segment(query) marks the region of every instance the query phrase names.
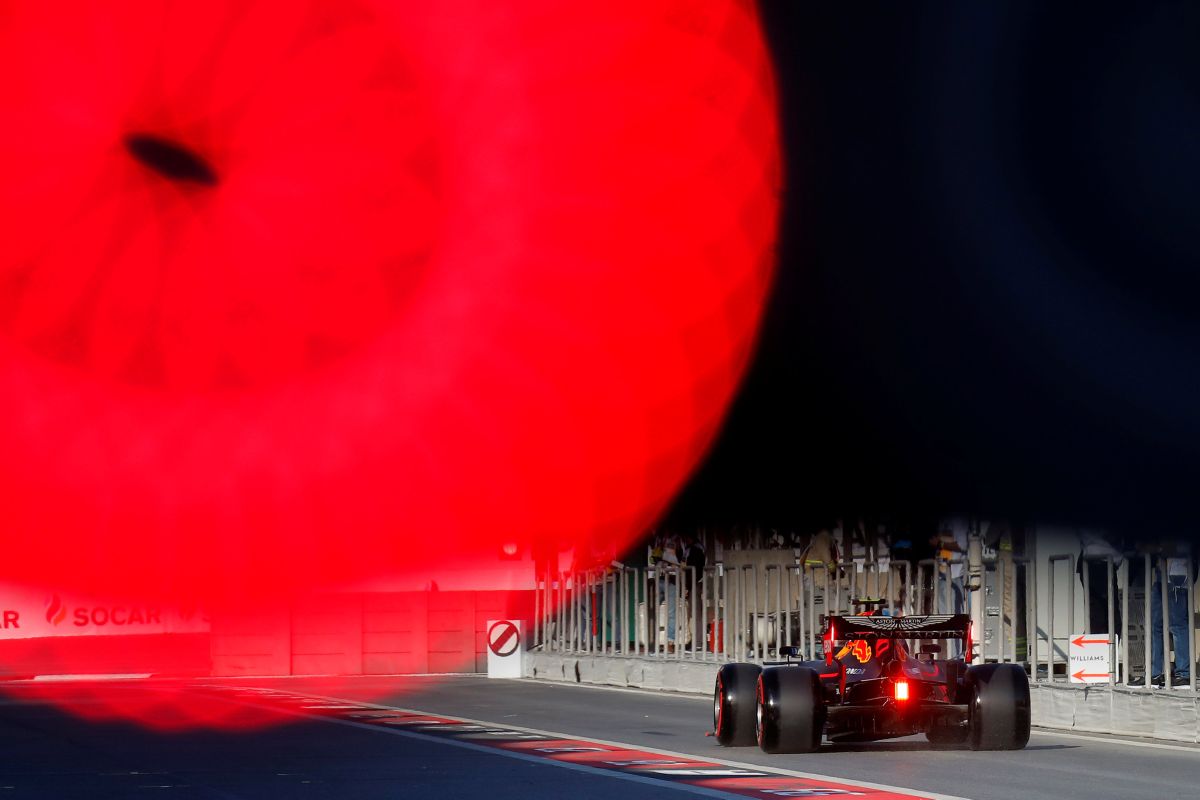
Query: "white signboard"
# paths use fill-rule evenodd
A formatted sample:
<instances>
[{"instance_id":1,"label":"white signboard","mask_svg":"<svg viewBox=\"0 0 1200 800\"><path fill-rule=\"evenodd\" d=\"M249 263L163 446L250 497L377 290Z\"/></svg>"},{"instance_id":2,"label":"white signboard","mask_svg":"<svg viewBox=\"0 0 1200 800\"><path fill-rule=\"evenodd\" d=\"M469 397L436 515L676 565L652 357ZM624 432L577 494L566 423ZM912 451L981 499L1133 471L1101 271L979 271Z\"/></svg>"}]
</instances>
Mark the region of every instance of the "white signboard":
<instances>
[{"instance_id":1,"label":"white signboard","mask_svg":"<svg viewBox=\"0 0 1200 800\"><path fill-rule=\"evenodd\" d=\"M0 584L0 640L73 636L121 635L177 633L201 633L210 631L209 619L200 609L124 600L107 600L19 585Z\"/></svg>"},{"instance_id":2,"label":"white signboard","mask_svg":"<svg viewBox=\"0 0 1200 800\"><path fill-rule=\"evenodd\" d=\"M1073 636L1069 641L1068 654L1068 672L1071 683L1108 683L1110 675L1110 636L1105 634L1084 634Z\"/></svg>"},{"instance_id":3,"label":"white signboard","mask_svg":"<svg viewBox=\"0 0 1200 800\"><path fill-rule=\"evenodd\" d=\"M520 678L524 645L521 620L488 620L486 629L488 678Z\"/></svg>"}]
</instances>

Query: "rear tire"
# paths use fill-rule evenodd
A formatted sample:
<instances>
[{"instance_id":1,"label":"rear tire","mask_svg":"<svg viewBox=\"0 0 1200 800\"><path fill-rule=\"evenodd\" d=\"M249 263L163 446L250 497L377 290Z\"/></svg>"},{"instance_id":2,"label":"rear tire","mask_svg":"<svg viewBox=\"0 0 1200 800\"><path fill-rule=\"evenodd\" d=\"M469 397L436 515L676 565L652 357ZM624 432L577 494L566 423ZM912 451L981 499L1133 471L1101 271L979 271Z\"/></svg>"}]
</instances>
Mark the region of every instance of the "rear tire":
<instances>
[{"instance_id":1,"label":"rear tire","mask_svg":"<svg viewBox=\"0 0 1200 800\"><path fill-rule=\"evenodd\" d=\"M756 685L761 669L757 664L733 663L722 666L717 674L714 692L714 730L717 741L724 746L752 746L755 742Z\"/></svg>"},{"instance_id":2,"label":"rear tire","mask_svg":"<svg viewBox=\"0 0 1200 800\"><path fill-rule=\"evenodd\" d=\"M812 752L820 747L823 736L826 713L819 676L814 670L804 667L785 666L765 668L758 678L756 713L756 734L760 748L768 754Z\"/></svg>"},{"instance_id":3,"label":"rear tire","mask_svg":"<svg viewBox=\"0 0 1200 800\"><path fill-rule=\"evenodd\" d=\"M967 740L972 750L1014 750L1024 748L1028 742L1030 731L1030 695L1028 677L1022 668L1014 664L987 664L970 667L965 678L968 695L970 724Z\"/></svg>"}]
</instances>

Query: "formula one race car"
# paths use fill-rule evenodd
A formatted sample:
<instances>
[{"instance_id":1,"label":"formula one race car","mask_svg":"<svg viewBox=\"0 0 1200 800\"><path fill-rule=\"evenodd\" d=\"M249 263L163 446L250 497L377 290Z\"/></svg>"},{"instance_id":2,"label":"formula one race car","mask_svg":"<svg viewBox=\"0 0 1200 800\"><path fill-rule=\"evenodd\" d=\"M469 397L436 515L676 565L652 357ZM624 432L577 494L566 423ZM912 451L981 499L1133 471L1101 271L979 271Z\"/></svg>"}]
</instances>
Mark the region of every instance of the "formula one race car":
<instances>
[{"instance_id":1,"label":"formula one race car","mask_svg":"<svg viewBox=\"0 0 1200 800\"><path fill-rule=\"evenodd\" d=\"M823 637L825 661L793 661L800 648L780 648L787 661L765 664L729 663L717 672L714 701L715 737L724 746L758 745L767 753L809 752L819 748L825 735L833 742L869 741L924 733L932 744L966 743L975 750L1021 749L1027 744L1030 730L1030 695L1027 675L1019 664L992 663L970 666L971 622L967 614L893 617L870 614L827 617ZM941 646L936 640L961 640L966 658L940 658Z\"/></svg>"}]
</instances>

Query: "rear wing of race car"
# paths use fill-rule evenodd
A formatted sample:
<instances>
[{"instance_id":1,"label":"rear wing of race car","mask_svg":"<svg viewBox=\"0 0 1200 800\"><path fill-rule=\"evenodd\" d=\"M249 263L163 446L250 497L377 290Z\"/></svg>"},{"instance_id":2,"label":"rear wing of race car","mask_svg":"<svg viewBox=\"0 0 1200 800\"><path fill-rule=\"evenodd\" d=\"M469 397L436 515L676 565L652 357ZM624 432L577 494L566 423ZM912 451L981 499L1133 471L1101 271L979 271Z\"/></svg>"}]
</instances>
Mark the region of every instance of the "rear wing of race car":
<instances>
[{"instance_id":1,"label":"rear wing of race car","mask_svg":"<svg viewBox=\"0 0 1200 800\"><path fill-rule=\"evenodd\" d=\"M845 640L875 638L969 639L971 618L968 614L949 615L927 615L894 617L870 615L839 616L835 615L826 618L826 636L833 640Z\"/></svg>"},{"instance_id":2,"label":"rear wing of race car","mask_svg":"<svg viewBox=\"0 0 1200 800\"><path fill-rule=\"evenodd\" d=\"M964 639L963 651L968 664L972 659L972 624L970 616L966 614L948 615L927 615L894 617L869 615L839 616L835 615L826 618L826 627L822 638L826 664L832 663L835 641L887 638L914 639Z\"/></svg>"}]
</instances>

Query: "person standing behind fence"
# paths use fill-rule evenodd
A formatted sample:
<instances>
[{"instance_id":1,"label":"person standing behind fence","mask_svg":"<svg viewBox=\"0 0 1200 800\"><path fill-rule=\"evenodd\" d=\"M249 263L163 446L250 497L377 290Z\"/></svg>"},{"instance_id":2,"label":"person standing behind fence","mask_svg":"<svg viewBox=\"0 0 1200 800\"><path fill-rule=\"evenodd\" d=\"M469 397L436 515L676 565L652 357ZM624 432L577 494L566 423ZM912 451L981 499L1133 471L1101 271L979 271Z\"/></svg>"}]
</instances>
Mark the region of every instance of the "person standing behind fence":
<instances>
[{"instance_id":1,"label":"person standing behind fence","mask_svg":"<svg viewBox=\"0 0 1200 800\"><path fill-rule=\"evenodd\" d=\"M830 572L834 570L839 560L837 544L829 528L823 527L815 531L801 557L804 567L821 567Z\"/></svg>"},{"instance_id":2,"label":"person standing behind fence","mask_svg":"<svg viewBox=\"0 0 1200 800\"><path fill-rule=\"evenodd\" d=\"M1081 549L1076 569L1082 583L1085 571L1087 576L1088 633L1115 633L1122 628L1120 601L1118 590L1118 571L1124 561L1124 557L1111 535L1104 531L1088 529L1079 529ZM1108 605L1111 596L1114 613L1114 631L1108 631ZM1110 584L1107 561L1111 558L1113 565L1113 576Z\"/></svg>"},{"instance_id":3,"label":"person standing behind fence","mask_svg":"<svg viewBox=\"0 0 1200 800\"><path fill-rule=\"evenodd\" d=\"M1196 579L1188 570L1191 549L1188 542L1165 539L1140 546L1139 550L1166 557L1167 603L1167 624L1174 647L1175 663L1171 682L1173 686L1188 686L1191 672L1190 632L1187 626L1188 581ZM1151 592L1151 683L1157 686L1166 686L1164 663L1162 581L1161 571L1156 564ZM1144 685L1144 677L1131 682L1132 685Z\"/></svg>"},{"instance_id":4,"label":"person standing behind fence","mask_svg":"<svg viewBox=\"0 0 1200 800\"><path fill-rule=\"evenodd\" d=\"M666 605L666 635L668 652L674 652L676 636L677 612L677 588L678 568L681 564L681 546L678 536L673 533L667 533L656 538L652 553L657 556L656 566L658 603Z\"/></svg>"},{"instance_id":5,"label":"person standing behind fence","mask_svg":"<svg viewBox=\"0 0 1200 800\"><path fill-rule=\"evenodd\" d=\"M955 614L965 613L965 589L963 581L964 566L968 545L969 522L963 517L949 517L939 524L937 535L930 538L930 543L937 547L938 571L938 594L944 600L949 600L949 608L944 608L945 603L940 601L939 609L944 613L948 611ZM947 583L950 591L948 597L947 590Z\"/></svg>"},{"instance_id":6,"label":"person standing behind fence","mask_svg":"<svg viewBox=\"0 0 1200 800\"><path fill-rule=\"evenodd\" d=\"M703 542L698 534L689 534L683 538L684 593L687 612L685 616L689 626L698 613L697 608L703 603L705 570L707 563L706 551ZM692 595L693 583L693 574L694 580L695 596ZM693 640L689 646L697 645Z\"/></svg>"}]
</instances>

